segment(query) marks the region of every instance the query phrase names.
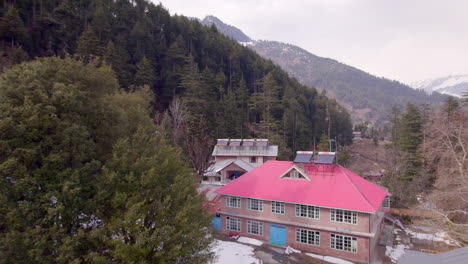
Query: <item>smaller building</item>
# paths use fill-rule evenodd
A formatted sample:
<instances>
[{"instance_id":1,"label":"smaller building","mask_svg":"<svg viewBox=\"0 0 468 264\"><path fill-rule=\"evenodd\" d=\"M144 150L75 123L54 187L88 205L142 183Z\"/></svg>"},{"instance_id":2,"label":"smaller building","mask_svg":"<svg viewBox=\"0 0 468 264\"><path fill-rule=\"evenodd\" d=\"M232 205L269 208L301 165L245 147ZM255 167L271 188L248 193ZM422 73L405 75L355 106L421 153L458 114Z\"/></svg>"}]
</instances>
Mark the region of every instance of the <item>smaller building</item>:
<instances>
[{"instance_id":1,"label":"smaller building","mask_svg":"<svg viewBox=\"0 0 468 264\"><path fill-rule=\"evenodd\" d=\"M213 164L204 175L202 183L207 184L218 184L223 185L239 177L269 160L276 160L278 153L278 146L270 146L268 139L218 139L212 154Z\"/></svg>"}]
</instances>

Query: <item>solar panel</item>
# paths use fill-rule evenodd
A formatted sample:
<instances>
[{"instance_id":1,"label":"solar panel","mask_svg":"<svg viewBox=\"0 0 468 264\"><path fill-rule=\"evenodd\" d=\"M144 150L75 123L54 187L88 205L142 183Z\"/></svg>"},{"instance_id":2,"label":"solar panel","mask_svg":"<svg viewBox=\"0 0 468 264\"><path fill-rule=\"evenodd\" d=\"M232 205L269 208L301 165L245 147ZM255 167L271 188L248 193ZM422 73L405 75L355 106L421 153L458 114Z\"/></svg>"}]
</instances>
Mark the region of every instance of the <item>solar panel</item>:
<instances>
[{"instance_id":1,"label":"solar panel","mask_svg":"<svg viewBox=\"0 0 468 264\"><path fill-rule=\"evenodd\" d=\"M317 158L315 162L317 164L334 164L335 156L335 152L319 152L317 156Z\"/></svg>"},{"instance_id":2,"label":"solar panel","mask_svg":"<svg viewBox=\"0 0 468 264\"><path fill-rule=\"evenodd\" d=\"M228 145L233 146L240 146L241 142L241 139L231 139L230 142L230 144Z\"/></svg>"},{"instance_id":3,"label":"solar panel","mask_svg":"<svg viewBox=\"0 0 468 264\"><path fill-rule=\"evenodd\" d=\"M268 146L268 139L257 139L256 142L256 146Z\"/></svg>"},{"instance_id":4,"label":"solar panel","mask_svg":"<svg viewBox=\"0 0 468 264\"><path fill-rule=\"evenodd\" d=\"M297 151L296 158L295 156L294 163L310 163L312 159L313 155L313 151Z\"/></svg>"},{"instance_id":5,"label":"solar panel","mask_svg":"<svg viewBox=\"0 0 468 264\"><path fill-rule=\"evenodd\" d=\"M244 139L242 143L243 146L254 146L254 139Z\"/></svg>"},{"instance_id":6,"label":"solar panel","mask_svg":"<svg viewBox=\"0 0 468 264\"><path fill-rule=\"evenodd\" d=\"M217 141L217 145L222 146L227 146L228 144L229 139L218 139Z\"/></svg>"}]
</instances>

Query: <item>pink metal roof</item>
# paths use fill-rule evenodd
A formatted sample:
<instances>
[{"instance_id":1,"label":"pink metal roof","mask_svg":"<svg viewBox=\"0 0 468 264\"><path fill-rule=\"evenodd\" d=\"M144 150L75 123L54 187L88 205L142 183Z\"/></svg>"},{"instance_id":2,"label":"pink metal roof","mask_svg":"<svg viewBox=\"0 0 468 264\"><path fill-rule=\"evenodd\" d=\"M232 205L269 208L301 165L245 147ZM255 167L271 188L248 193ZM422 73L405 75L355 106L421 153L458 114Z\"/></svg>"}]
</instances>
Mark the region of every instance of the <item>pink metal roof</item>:
<instances>
[{"instance_id":1,"label":"pink metal roof","mask_svg":"<svg viewBox=\"0 0 468 264\"><path fill-rule=\"evenodd\" d=\"M311 180L292 178L281 178L279 177L292 167L295 163L288 161L269 161L254 169L217 190L216 193L228 195L256 198L258 199L282 201L292 203L306 204L324 207L338 208L366 212L376 212L380 206L387 193L384 189L362 178L358 175L339 165L305 164L304 169Z\"/></svg>"}]
</instances>

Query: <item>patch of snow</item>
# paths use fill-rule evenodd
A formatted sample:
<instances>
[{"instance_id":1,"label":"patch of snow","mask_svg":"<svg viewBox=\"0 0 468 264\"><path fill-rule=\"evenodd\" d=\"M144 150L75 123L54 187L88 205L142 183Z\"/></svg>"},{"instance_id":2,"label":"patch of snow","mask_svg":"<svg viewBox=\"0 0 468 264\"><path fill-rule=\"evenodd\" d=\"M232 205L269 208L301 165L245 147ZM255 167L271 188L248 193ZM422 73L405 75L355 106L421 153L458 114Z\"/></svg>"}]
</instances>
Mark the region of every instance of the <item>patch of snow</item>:
<instances>
[{"instance_id":1,"label":"patch of snow","mask_svg":"<svg viewBox=\"0 0 468 264\"><path fill-rule=\"evenodd\" d=\"M458 243L454 240L445 232L437 232L433 234L429 234L425 233L415 232L411 230L407 229L406 232L414 238L418 239L435 241L439 242L443 242L449 245L457 245Z\"/></svg>"},{"instance_id":2,"label":"patch of snow","mask_svg":"<svg viewBox=\"0 0 468 264\"><path fill-rule=\"evenodd\" d=\"M386 246L386 249L385 256L389 257L392 261L393 262L397 262L399 258L401 258L404 254L405 252L406 251L404 250L409 248L409 246L402 244L398 244L395 248L388 246Z\"/></svg>"},{"instance_id":3,"label":"patch of snow","mask_svg":"<svg viewBox=\"0 0 468 264\"><path fill-rule=\"evenodd\" d=\"M236 264L243 263L248 264L253 263L260 264L261 261L254 257L253 254L254 248L250 246L245 245L234 242L215 240L215 245L213 249L216 255L217 259L212 264Z\"/></svg>"},{"instance_id":4,"label":"patch of snow","mask_svg":"<svg viewBox=\"0 0 468 264\"><path fill-rule=\"evenodd\" d=\"M353 263L339 258L328 256L324 256L316 254L311 253L307 253L305 254L311 257L327 261L328 262L338 264L353 264Z\"/></svg>"},{"instance_id":5,"label":"patch of snow","mask_svg":"<svg viewBox=\"0 0 468 264\"><path fill-rule=\"evenodd\" d=\"M243 243L259 246L263 244L263 242L259 240L247 237L241 237L243 236L239 237L237 241Z\"/></svg>"},{"instance_id":6,"label":"patch of snow","mask_svg":"<svg viewBox=\"0 0 468 264\"><path fill-rule=\"evenodd\" d=\"M311 257L319 259L324 260L324 256L316 254L310 253L306 253L306 255Z\"/></svg>"},{"instance_id":7,"label":"patch of snow","mask_svg":"<svg viewBox=\"0 0 468 264\"><path fill-rule=\"evenodd\" d=\"M465 75L461 76L452 76L443 82L439 85L432 88L433 91L437 91L439 89L446 87L454 86L454 85L465 82L468 82L468 75Z\"/></svg>"},{"instance_id":8,"label":"patch of snow","mask_svg":"<svg viewBox=\"0 0 468 264\"><path fill-rule=\"evenodd\" d=\"M295 253L301 253L301 251L293 248L289 246L287 246L287 248L285 250L285 254L290 255L288 254Z\"/></svg>"},{"instance_id":9,"label":"patch of snow","mask_svg":"<svg viewBox=\"0 0 468 264\"><path fill-rule=\"evenodd\" d=\"M353 263L339 258L327 256L325 256L324 260L331 263L340 264L353 264Z\"/></svg>"}]
</instances>

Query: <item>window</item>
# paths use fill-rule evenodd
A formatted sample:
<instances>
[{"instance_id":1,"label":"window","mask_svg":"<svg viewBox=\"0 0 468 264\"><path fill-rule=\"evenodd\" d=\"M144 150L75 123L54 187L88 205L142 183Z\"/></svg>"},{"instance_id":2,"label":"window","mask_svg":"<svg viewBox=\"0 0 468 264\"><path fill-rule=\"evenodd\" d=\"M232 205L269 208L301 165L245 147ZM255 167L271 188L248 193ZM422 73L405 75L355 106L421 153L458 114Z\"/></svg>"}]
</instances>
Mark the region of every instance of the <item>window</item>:
<instances>
[{"instance_id":1,"label":"window","mask_svg":"<svg viewBox=\"0 0 468 264\"><path fill-rule=\"evenodd\" d=\"M241 206L240 198L238 197L231 196L227 196L226 199L226 205L227 207L231 207L240 208Z\"/></svg>"},{"instance_id":2,"label":"window","mask_svg":"<svg viewBox=\"0 0 468 264\"><path fill-rule=\"evenodd\" d=\"M315 219L319 219L320 217L320 209L319 207L304 205L296 204L296 216L301 217L311 218Z\"/></svg>"},{"instance_id":3,"label":"window","mask_svg":"<svg viewBox=\"0 0 468 264\"><path fill-rule=\"evenodd\" d=\"M257 157L253 156L251 157L250 158L250 163L257 163Z\"/></svg>"},{"instance_id":4,"label":"window","mask_svg":"<svg viewBox=\"0 0 468 264\"><path fill-rule=\"evenodd\" d=\"M217 181L221 181L221 177L216 177L218 176L214 177L214 180Z\"/></svg>"},{"instance_id":5,"label":"window","mask_svg":"<svg viewBox=\"0 0 468 264\"><path fill-rule=\"evenodd\" d=\"M281 214L285 214L285 206L284 202L272 201L271 204L272 209L272 213Z\"/></svg>"},{"instance_id":6,"label":"window","mask_svg":"<svg viewBox=\"0 0 468 264\"><path fill-rule=\"evenodd\" d=\"M290 178L299 178L300 177L298 171L296 170L291 170L290 173Z\"/></svg>"},{"instance_id":7,"label":"window","mask_svg":"<svg viewBox=\"0 0 468 264\"><path fill-rule=\"evenodd\" d=\"M228 217L225 219L227 219L226 223L226 227L228 230L237 231L241 232L241 222L239 218Z\"/></svg>"},{"instance_id":8,"label":"window","mask_svg":"<svg viewBox=\"0 0 468 264\"><path fill-rule=\"evenodd\" d=\"M330 220L333 222L341 222L346 223L357 224L357 213L352 211L343 210L337 209L331 209Z\"/></svg>"},{"instance_id":9,"label":"window","mask_svg":"<svg viewBox=\"0 0 468 264\"><path fill-rule=\"evenodd\" d=\"M210 179L206 176L203 176L203 181L208 181Z\"/></svg>"},{"instance_id":10,"label":"window","mask_svg":"<svg viewBox=\"0 0 468 264\"><path fill-rule=\"evenodd\" d=\"M297 228L296 231L296 242L301 243L318 246L320 245L320 232L312 230Z\"/></svg>"},{"instance_id":11,"label":"window","mask_svg":"<svg viewBox=\"0 0 468 264\"><path fill-rule=\"evenodd\" d=\"M249 198L248 201L248 209L250 210L259 211L263 211L263 202L262 200L254 199Z\"/></svg>"},{"instance_id":12,"label":"window","mask_svg":"<svg viewBox=\"0 0 468 264\"><path fill-rule=\"evenodd\" d=\"M385 208L390 208L390 196L386 196L384 200L383 199L382 207Z\"/></svg>"},{"instance_id":13,"label":"window","mask_svg":"<svg viewBox=\"0 0 468 264\"><path fill-rule=\"evenodd\" d=\"M341 250L356 253L357 251L357 239L356 237L346 236L335 234L331 234L330 237L330 247L333 249Z\"/></svg>"},{"instance_id":14,"label":"window","mask_svg":"<svg viewBox=\"0 0 468 264\"><path fill-rule=\"evenodd\" d=\"M248 227L248 233L258 235L263 236L263 224L261 222L249 220L247 221Z\"/></svg>"}]
</instances>

